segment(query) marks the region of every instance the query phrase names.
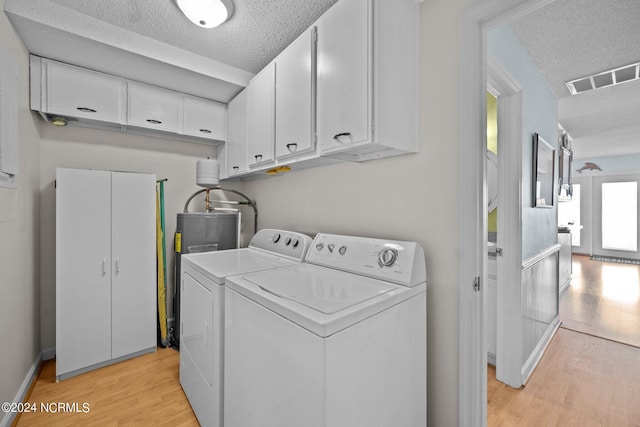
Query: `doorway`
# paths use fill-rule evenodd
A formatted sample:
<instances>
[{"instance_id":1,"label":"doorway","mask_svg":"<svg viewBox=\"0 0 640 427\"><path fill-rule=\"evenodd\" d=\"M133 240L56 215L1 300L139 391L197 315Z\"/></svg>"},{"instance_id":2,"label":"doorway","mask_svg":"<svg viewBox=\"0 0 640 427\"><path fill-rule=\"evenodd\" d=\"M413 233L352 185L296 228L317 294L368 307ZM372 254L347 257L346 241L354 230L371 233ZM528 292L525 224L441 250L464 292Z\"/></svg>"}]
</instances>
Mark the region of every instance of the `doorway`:
<instances>
[{"instance_id":1,"label":"doorway","mask_svg":"<svg viewBox=\"0 0 640 427\"><path fill-rule=\"evenodd\" d=\"M559 225L567 224L572 230L573 249L571 286L560 297L560 316L565 328L640 347L640 267L638 259L638 201L640 194L640 175L619 175L580 177L574 184L572 201L559 204Z\"/></svg>"}]
</instances>

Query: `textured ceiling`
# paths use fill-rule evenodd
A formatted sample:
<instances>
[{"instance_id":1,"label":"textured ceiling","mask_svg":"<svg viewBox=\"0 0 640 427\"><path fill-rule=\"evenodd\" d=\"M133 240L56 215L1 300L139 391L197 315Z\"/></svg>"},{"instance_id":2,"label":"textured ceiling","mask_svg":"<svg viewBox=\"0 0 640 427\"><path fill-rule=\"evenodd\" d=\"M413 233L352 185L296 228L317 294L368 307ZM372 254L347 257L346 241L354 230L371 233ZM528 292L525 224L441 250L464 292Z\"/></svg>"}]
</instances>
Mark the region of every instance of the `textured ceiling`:
<instances>
[{"instance_id":1,"label":"textured ceiling","mask_svg":"<svg viewBox=\"0 0 640 427\"><path fill-rule=\"evenodd\" d=\"M572 137L575 158L581 158L636 153L640 153L640 81L629 82L613 87L603 88L572 96L565 85L566 81L640 61L640 0L557 0L511 24L513 29L547 81L559 100L559 121Z\"/></svg>"},{"instance_id":2,"label":"textured ceiling","mask_svg":"<svg viewBox=\"0 0 640 427\"><path fill-rule=\"evenodd\" d=\"M55 3L142 35L256 74L261 69L308 27L337 0L234 0L234 12L230 20L215 29L205 29L195 26L185 18L173 0L113 0L105 1L83 0L49 0Z\"/></svg>"},{"instance_id":3,"label":"textured ceiling","mask_svg":"<svg viewBox=\"0 0 640 427\"><path fill-rule=\"evenodd\" d=\"M203 29L194 25L184 17L173 0L116 0L104 1L82 0L4 0L4 9L28 49L33 54L206 98L227 102L248 83L249 79L276 56L337 0L234 0L234 12L230 20L215 29Z\"/></svg>"}]
</instances>

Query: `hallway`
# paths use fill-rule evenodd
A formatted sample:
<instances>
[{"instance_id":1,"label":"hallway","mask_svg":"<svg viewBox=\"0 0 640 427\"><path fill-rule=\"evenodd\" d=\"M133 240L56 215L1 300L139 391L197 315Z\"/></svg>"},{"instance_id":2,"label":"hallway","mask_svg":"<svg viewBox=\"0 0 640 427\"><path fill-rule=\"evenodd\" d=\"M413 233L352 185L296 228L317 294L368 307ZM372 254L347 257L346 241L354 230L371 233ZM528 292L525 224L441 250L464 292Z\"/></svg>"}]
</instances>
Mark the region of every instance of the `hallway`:
<instances>
[{"instance_id":1,"label":"hallway","mask_svg":"<svg viewBox=\"0 0 640 427\"><path fill-rule=\"evenodd\" d=\"M560 318L562 322L562 327L608 339L640 347L640 266L636 265L597 261L591 261L587 255L572 255L572 279L570 285L560 298Z\"/></svg>"}]
</instances>

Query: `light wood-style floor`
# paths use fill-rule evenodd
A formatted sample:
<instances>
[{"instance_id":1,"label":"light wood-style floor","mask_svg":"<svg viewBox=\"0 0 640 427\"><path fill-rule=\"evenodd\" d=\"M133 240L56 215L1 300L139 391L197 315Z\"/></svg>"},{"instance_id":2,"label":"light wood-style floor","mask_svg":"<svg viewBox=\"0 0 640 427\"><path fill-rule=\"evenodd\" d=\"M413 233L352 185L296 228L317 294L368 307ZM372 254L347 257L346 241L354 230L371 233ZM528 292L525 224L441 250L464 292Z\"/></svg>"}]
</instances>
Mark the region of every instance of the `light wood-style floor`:
<instances>
[{"instance_id":1,"label":"light wood-style floor","mask_svg":"<svg viewBox=\"0 0 640 427\"><path fill-rule=\"evenodd\" d=\"M572 255L572 279L569 287L560 298L560 317L563 327L640 347L640 266L636 265L597 261L591 261L587 255Z\"/></svg>"},{"instance_id":2,"label":"light wood-style floor","mask_svg":"<svg viewBox=\"0 0 640 427\"><path fill-rule=\"evenodd\" d=\"M111 426L125 425L146 426L195 426L199 425L179 382L179 353L172 349L159 349L155 352L55 383L55 361L46 361L27 402L36 404L39 412L31 413L23 413L14 424L18 426ZM40 411L40 404L59 403L78 403L79 413L47 413ZM88 412L82 413L84 403L88 403Z\"/></svg>"},{"instance_id":3,"label":"light wood-style floor","mask_svg":"<svg viewBox=\"0 0 640 427\"><path fill-rule=\"evenodd\" d=\"M589 335L561 328L552 341L538 366L526 386L515 390L495 380L495 368L489 365L488 382L488 427L513 426L575 427L604 426L620 427L629 426L640 426L640 349Z\"/></svg>"}]
</instances>

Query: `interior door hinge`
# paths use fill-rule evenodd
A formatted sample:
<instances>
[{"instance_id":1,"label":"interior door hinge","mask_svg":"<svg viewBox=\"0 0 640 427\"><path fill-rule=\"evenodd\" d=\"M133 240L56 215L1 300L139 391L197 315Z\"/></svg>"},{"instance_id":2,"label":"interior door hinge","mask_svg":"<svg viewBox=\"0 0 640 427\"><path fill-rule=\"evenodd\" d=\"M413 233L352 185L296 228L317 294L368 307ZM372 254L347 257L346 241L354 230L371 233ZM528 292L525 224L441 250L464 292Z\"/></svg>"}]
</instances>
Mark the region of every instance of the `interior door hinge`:
<instances>
[{"instance_id":1,"label":"interior door hinge","mask_svg":"<svg viewBox=\"0 0 640 427\"><path fill-rule=\"evenodd\" d=\"M496 255L501 256L503 256L503 249L498 247L496 247L495 250Z\"/></svg>"},{"instance_id":2,"label":"interior door hinge","mask_svg":"<svg viewBox=\"0 0 640 427\"><path fill-rule=\"evenodd\" d=\"M479 276L474 278L474 282L473 285L474 291L479 292L481 287L480 286L480 278Z\"/></svg>"}]
</instances>

